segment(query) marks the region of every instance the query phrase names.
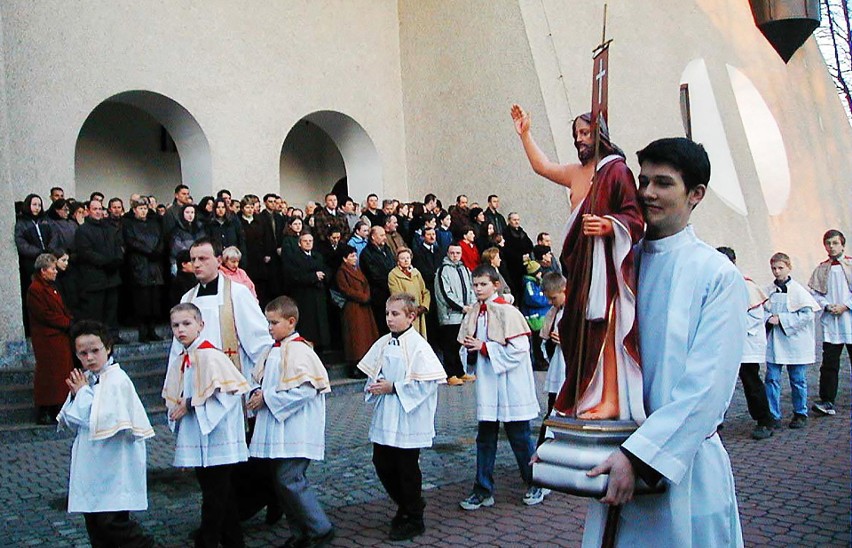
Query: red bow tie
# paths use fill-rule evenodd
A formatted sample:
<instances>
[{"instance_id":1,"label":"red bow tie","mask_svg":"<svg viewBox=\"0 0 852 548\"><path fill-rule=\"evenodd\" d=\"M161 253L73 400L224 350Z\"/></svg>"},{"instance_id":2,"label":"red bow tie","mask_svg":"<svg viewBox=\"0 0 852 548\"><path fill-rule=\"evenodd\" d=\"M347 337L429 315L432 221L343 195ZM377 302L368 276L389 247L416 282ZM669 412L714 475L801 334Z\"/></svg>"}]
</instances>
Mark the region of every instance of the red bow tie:
<instances>
[{"instance_id":1,"label":"red bow tie","mask_svg":"<svg viewBox=\"0 0 852 548\"><path fill-rule=\"evenodd\" d=\"M839 265L841 264L838 259L832 259L831 261L831 265Z\"/></svg>"},{"instance_id":2,"label":"red bow tie","mask_svg":"<svg viewBox=\"0 0 852 548\"><path fill-rule=\"evenodd\" d=\"M181 369L182 373L186 369L191 367L190 359L188 354L189 353L185 352L181 355L183 356L182 360Z\"/></svg>"},{"instance_id":3,"label":"red bow tie","mask_svg":"<svg viewBox=\"0 0 852 548\"><path fill-rule=\"evenodd\" d=\"M273 347L280 347L281 345L281 341L276 341L273 345Z\"/></svg>"},{"instance_id":4,"label":"red bow tie","mask_svg":"<svg viewBox=\"0 0 852 548\"><path fill-rule=\"evenodd\" d=\"M485 313L487 310L487 306L485 303L481 303L480 306L479 311L480 309L480 314Z\"/></svg>"}]
</instances>

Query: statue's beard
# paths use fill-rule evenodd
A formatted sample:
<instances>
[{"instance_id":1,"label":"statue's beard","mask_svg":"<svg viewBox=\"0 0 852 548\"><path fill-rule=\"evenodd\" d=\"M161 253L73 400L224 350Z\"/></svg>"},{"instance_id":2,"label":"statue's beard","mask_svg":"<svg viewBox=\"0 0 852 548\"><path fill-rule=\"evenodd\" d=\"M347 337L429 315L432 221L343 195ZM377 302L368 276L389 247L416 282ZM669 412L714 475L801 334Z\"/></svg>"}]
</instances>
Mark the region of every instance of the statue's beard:
<instances>
[{"instance_id":1,"label":"statue's beard","mask_svg":"<svg viewBox=\"0 0 852 548\"><path fill-rule=\"evenodd\" d=\"M583 144L575 144L580 162L584 165L588 164L593 158L594 154L594 150L592 146Z\"/></svg>"}]
</instances>

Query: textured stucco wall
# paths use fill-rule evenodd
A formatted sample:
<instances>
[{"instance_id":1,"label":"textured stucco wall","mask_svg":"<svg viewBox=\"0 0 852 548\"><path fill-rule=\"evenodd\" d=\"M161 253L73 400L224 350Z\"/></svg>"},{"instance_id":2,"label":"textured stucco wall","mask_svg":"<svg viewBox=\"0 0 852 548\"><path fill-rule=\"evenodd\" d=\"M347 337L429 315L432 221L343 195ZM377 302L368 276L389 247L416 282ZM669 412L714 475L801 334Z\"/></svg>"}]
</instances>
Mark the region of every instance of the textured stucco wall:
<instances>
[{"instance_id":1,"label":"textured stucco wall","mask_svg":"<svg viewBox=\"0 0 852 548\"><path fill-rule=\"evenodd\" d=\"M320 201L332 188L337 181L346 175L344 162L339 150L330 137L316 125L309 122L300 121L290 132L284 142L281 153L280 164L281 195L287 198L290 205L304 209L307 200Z\"/></svg>"},{"instance_id":2,"label":"textured stucco wall","mask_svg":"<svg viewBox=\"0 0 852 548\"><path fill-rule=\"evenodd\" d=\"M518 4L510 0L475 2L432 0L402 0L400 4L400 38L403 80L408 178L413 197L421 201L426 192L435 192L449 206L458 194L467 194L471 200L483 204L490 193L500 194L504 216L513 209L521 212L523 225L532 238L543 229L559 235L567 217L568 198L562 189L536 176L530 169L509 115L510 105L517 100L537 114L536 122L547 128L541 91ZM555 156L554 143L546 131L538 131L538 142L549 155Z\"/></svg>"},{"instance_id":3,"label":"textured stucco wall","mask_svg":"<svg viewBox=\"0 0 852 548\"><path fill-rule=\"evenodd\" d=\"M186 108L198 122L210 144L213 180L192 185L195 196L226 186L239 195L249 191L258 194L279 190L281 147L290 128L303 117L318 110L340 111L358 122L376 145L384 179L376 182L376 191L407 195L400 80L397 5L393 0L344 0L234 3L225 0L77 1L46 1L8 0L0 6L7 27L4 41L10 121L11 167L13 178L42 193L55 183L74 191L74 151L78 133L89 113L103 100L126 90L150 90L166 96Z\"/></svg>"}]
</instances>

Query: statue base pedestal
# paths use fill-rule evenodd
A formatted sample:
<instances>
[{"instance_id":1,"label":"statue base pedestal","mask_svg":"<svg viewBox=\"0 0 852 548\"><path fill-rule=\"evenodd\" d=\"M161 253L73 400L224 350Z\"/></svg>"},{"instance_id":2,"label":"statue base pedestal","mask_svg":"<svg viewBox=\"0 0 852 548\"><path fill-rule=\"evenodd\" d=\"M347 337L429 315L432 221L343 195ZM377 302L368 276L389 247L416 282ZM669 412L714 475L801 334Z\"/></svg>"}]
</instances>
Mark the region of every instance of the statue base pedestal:
<instances>
[{"instance_id":1,"label":"statue base pedestal","mask_svg":"<svg viewBox=\"0 0 852 548\"><path fill-rule=\"evenodd\" d=\"M627 439L638 427L634 421L608 420L584 420L565 417L552 416L543 422L555 436L538 447L537 454L540 460L533 465L533 483L538 486L569 494L586 497L601 498L606 494L608 475L601 475L593 478L586 475L588 471L601 463ZM637 477L635 495L663 492L665 488L664 482L653 488Z\"/></svg>"}]
</instances>

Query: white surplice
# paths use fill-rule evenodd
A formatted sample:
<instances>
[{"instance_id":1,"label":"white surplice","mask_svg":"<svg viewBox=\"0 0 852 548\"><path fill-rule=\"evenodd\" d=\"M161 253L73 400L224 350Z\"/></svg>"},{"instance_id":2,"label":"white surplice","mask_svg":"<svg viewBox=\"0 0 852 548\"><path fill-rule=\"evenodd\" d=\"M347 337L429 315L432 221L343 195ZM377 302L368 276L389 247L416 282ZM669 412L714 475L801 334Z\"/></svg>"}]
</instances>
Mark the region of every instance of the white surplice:
<instances>
[{"instance_id":1,"label":"white surplice","mask_svg":"<svg viewBox=\"0 0 852 548\"><path fill-rule=\"evenodd\" d=\"M110 401L101 403L111 408L130 411L142 405L133 389L131 380L117 364L109 363L98 376L86 371L86 377L90 384L81 389L73 398L69 395L57 418L60 424L76 432L72 448L68 500L68 512L138 511L147 509L146 448L145 439L154 435L146 416L135 420L141 428L131 425L118 429L106 438L92 440L93 407L104 386L98 377L109 378L109 382L119 386L119 390L110 390ZM105 413L114 417L116 413L107 409Z\"/></svg>"},{"instance_id":2,"label":"white surplice","mask_svg":"<svg viewBox=\"0 0 852 548\"><path fill-rule=\"evenodd\" d=\"M271 459L286 458L305 458L313 460L324 460L326 411L325 406L325 395L308 382L288 390L279 390L281 371L281 354L275 347L267 358L262 381L262 388L264 404L258 411L249 451L250 457ZM296 337L296 332L285 340Z\"/></svg>"},{"instance_id":3,"label":"white surplice","mask_svg":"<svg viewBox=\"0 0 852 548\"><path fill-rule=\"evenodd\" d=\"M729 260L696 237L689 225L683 231L661 240L640 242L637 247L638 279L638 310L645 402L649 417L622 446L662 475L667 489L663 494L638 496L622 508L616 545L626 547L727 547L743 545L733 478L729 458L716 432L732 396L742 355L748 300L743 277ZM592 501L587 515L583 546L598 547L605 523L607 506Z\"/></svg>"},{"instance_id":4,"label":"white surplice","mask_svg":"<svg viewBox=\"0 0 852 548\"><path fill-rule=\"evenodd\" d=\"M530 338L525 335L514 337L506 341L506 346L487 339L487 314L479 314L477 319L476 338L484 342L488 355L477 352L476 366L467 365L467 372L476 375L475 389L477 401L477 421L508 422L531 420L539 416L540 410L535 387L530 355ZM462 345L460 352L462 363L467 364L468 349ZM490 300L494 300L498 296L495 294Z\"/></svg>"},{"instance_id":5,"label":"white surplice","mask_svg":"<svg viewBox=\"0 0 852 548\"><path fill-rule=\"evenodd\" d=\"M208 467L243 462L248 459L248 450L246 442L245 425L241 395L224 393L217 389L201 406L188 405L187 413L178 421L169 423L175 433L176 443L173 467ZM194 392L193 375L186 373L183 377L183 399L190 402ZM187 348L188 353L193 350L205 339L198 337L194 343ZM182 357L179 353L174 359L178 368ZM191 367L204 366L200 364L192 364Z\"/></svg>"},{"instance_id":6,"label":"white surplice","mask_svg":"<svg viewBox=\"0 0 852 548\"><path fill-rule=\"evenodd\" d=\"M565 381L566 376L564 355L562 351L561 346L557 344L550 359L545 381L544 388L547 393L558 393ZM564 306L555 313L554 330L558 332L558 326L564 311ZM542 353L546 356L546 350L545 346L547 341L542 340Z\"/></svg>"},{"instance_id":7,"label":"white surplice","mask_svg":"<svg viewBox=\"0 0 852 548\"><path fill-rule=\"evenodd\" d=\"M249 290L243 284L231 283L231 293L241 366L241 372L246 379L250 379L254 364L261 359L264 353L274 342L268 332L268 323L263 312ZM219 274L217 295L197 297L191 300L194 288L182 295L181 302L193 302L201 311L205 326L198 339L210 341L217 348L222 349L222 339L220 331L220 319L219 308L224 301L224 276ZM173 338L170 355L170 359L175 358L183 351L183 346Z\"/></svg>"},{"instance_id":8,"label":"white surplice","mask_svg":"<svg viewBox=\"0 0 852 548\"><path fill-rule=\"evenodd\" d=\"M852 290L840 265L832 265L830 269L827 284L827 294L822 294L812 290L811 292L823 311L828 304L842 304L851 309L838 316L827 312L822 312L821 321L824 341L833 344L852 344Z\"/></svg>"},{"instance_id":9,"label":"white surplice","mask_svg":"<svg viewBox=\"0 0 852 548\"><path fill-rule=\"evenodd\" d=\"M812 364L815 359L815 311L820 308L807 289L797 281L790 279L787 284L788 293L780 292L775 284L768 286L765 290L769 298L764 306L767 320L772 315L777 315L781 323L769 329L767 337L766 362L784 365L797 365Z\"/></svg>"},{"instance_id":10,"label":"white surplice","mask_svg":"<svg viewBox=\"0 0 852 548\"><path fill-rule=\"evenodd\" d=\"M431 447L435 434L434 419L437 407L438 386L446 380L415 380L407 376L409 365L416 361L421 361L418 365L422 370L444 370L427 341L412 327L396 338L389 334L382 337L375 343L361 361L372 364L377 358L381 360L381 367L375 378L368 378L365 386L365 401L374 405L374 409L369 434L370 441L377 444L406 449ZM366 392L366 388L378 379L384 379L394 384L394 392L390 394L374 395ZM429 360L432 364L424 365L422 360Z\"/></svg>"},{"instance_id":11,"label":"white surplice","mask_svg":"<svg viewBox=\"0 0 852 548\"><path fill-rule=\"evenodd\" d=\"M766 334L764 309L762 304L757 304L748 309L747 314L747 324L743 355L741 359L741 363L764 363L766 355ZM757 284L748 278L744 278L748 287L749 285L759 291Z\"/></svg>"}]
</instances>

